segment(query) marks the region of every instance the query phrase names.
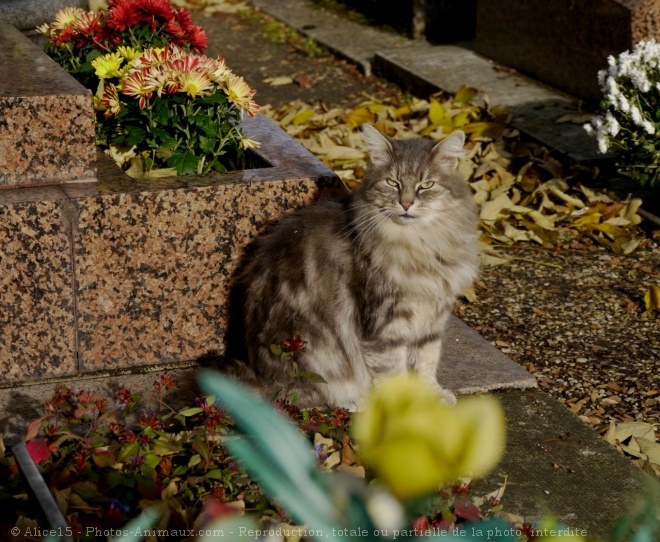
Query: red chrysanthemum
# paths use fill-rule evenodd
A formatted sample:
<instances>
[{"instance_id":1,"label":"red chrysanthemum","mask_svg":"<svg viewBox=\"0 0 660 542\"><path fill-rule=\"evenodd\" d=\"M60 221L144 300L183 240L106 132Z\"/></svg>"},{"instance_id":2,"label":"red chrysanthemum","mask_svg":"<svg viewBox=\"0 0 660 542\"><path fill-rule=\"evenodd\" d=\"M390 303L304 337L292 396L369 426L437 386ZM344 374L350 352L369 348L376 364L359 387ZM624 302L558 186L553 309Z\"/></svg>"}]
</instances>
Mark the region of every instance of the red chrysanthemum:
<instances>
[{"instance_id":1,"label":"red chrysanthemum","mask_svg":"<svg viewBox=\"0 0 660 542\"><path fill-rule=\"evenodd\" d=\"M55 35L50 38L56 45L60 46L72 40L75 34L75 31L73 27L66 27L59 35Z\"/></svg>"},{"instance_id":2,"label":"red chrysanthemum","mask_svg":"<svg viewBox=\"0 0 660 542\"><path fill-rule=\"evenodd\" d=\"M107 26L118 30L122 32L135 25L140 22L140 15L135 9L133 3L129 0L117 0L117 1L109 3L109 9L108 13Z\"/></svg>"},{"instance_id":3,"label":"red chrysanthemum","mask_svg":"<svg viewBox=\"0 0 660 542\"><path fill-rule=\"evenodd\" d=\"M136 0L133 5L133 7L141 22L149 24L153 30L160 23L164 22L166 23L172 21L174 18L172 7L168 0Z\"/></svg>"},{"instance_id":4,"label":"red chrysanthemum","mask_svg":"<svg viewBox=\"0 0 660 542\"><path fill-rule=\"evenodd\" d=\"M195 52L199 53L203 53L208 43L208 39L204 30L199 26L194 26L194 28L188 30L188 35L190 42L191 49Z\"/></svg>"}]
</instances>

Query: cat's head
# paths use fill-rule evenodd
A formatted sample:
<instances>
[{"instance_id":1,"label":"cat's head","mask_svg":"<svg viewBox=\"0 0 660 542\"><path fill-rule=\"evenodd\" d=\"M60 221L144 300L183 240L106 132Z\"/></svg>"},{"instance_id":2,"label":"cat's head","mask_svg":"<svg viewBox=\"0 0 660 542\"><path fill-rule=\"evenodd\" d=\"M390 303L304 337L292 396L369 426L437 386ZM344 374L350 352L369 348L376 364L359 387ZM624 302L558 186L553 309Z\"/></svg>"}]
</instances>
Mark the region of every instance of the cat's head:
<instances>
[{"instance_id":1,"label":"cat's head","mask_svg":"<svg viewBox=\"0 0 660 542\"><path fill-rule=\"evenodd\" d=\"M459 160L463 152L465 134L461 131L456 131L437 143L426 139L395 140L381 133L371 125L363 125L363 134L370 153L371 165L366 172L360 189L362 199L374 206L394 222L401 225L427 224L436 219L438 215L453 209L472 205L472 197L470 189L458 170Z\"/></svg>"}]
</instances>

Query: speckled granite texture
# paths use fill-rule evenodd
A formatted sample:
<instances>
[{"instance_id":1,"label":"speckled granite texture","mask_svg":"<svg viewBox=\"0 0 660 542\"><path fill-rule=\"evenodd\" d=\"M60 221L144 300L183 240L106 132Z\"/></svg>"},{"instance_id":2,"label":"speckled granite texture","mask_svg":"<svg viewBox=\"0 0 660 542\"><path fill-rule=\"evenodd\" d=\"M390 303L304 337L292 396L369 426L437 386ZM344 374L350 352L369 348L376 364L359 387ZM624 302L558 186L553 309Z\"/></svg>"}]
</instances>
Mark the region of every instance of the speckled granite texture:
<instances>
[{"instance_id":1,"label":"speckled granite texture","mask_svg":"<svg viewBox=\"0 0 660 542\"><path fill-rule=\"evenodd\" d=\"M72 375L76 373L73 281L70 231L71 204L61 192L43 190L35 196L49 196L51 200L17 203L8 201L4 194L12 191L0 191L0 382Z\"/></svg>"},{"instance_id":2,"label":"speckled granite texture","mask_svg":"<svg viewBox=\"0 0 660 542\"><path fill-rule=\"evenodd\" d=\"M94 180L96 158L94 124L94 115L91 93L71 77L51 59L10 24L0 18L0 188L7 187L53 184Z\"/></svg>"},{"instance_id":3,"label":"speckled granite texture","mask_svg":"<svg viewBox=\"0 0 660 542\"><path fill-rule=\"evenodd\" d=\"M286 210L298 207L323 194L339 191L341 184L331 171L265 117L260 116L245 123L245 133L262 144L257 160L271 166L219 175L178 177L154 181L135 181L122 174L104 155L99 156L98 183L0 190L0 299L11 309L0 316L0 383L37 380L44 377L190 361L209 354L222 353L227 316L227 295L230 279L246 245ZM13 347L14 354L3 353Z\"/></svg>"}]
</instances>

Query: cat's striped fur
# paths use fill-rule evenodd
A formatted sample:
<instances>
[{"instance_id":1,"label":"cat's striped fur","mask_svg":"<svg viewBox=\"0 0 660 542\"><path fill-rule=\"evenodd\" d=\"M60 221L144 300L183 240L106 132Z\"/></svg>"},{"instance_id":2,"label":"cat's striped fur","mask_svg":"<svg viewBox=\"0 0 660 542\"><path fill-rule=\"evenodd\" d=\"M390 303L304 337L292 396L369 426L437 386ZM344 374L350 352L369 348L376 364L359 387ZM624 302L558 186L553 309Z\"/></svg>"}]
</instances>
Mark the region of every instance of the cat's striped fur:
<instances>
[{"instance_id":1,"label":"cat's striped fur","mask_svg":"<svg viewBox=\"0 0 660 542\"><path fill-rule=\"evenodd\" d=\"M457 296L473 283L478 271L477 212L469 186L458 172L458 161L464 146L464 134L457 131L438 143L423 139L399 141L388 138L369 125L364 127L364 135L370 149L371 164L358 191L341 201L321 201L283 219L269 234L261 238L241 278L246 293L244 310L248 363L263 390L274 389L279 382L298 392L301 405L357 406L368 387L386 374L413 369L429 380L450 403L456 398L437 383L436 372L440 360L443 330ZM271 345L280 343L298 334L307 344L305 350L297 354L298 370L318 373L328 382L315 384L299 378L293 379L290 368L271 352Z\"/></svg>"}]
</instances>

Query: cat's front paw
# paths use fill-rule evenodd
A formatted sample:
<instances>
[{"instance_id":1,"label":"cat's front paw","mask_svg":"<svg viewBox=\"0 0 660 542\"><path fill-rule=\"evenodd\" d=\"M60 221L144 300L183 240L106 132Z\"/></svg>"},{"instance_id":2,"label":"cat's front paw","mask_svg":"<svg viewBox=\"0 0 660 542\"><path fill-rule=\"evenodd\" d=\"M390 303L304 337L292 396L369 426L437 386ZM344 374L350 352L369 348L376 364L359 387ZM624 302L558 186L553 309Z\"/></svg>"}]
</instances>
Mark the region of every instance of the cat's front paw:
<instances>
[{"instance_id":1,"label":"cat's front paw","mask_svg":"<svg viewBox=\"0 0 660 542\"><path fill-rule=\"evenodd\" d=\"M456 396L450 391L439 385L436 381L433 385L434 390L443 400L448 406L453 406L456 404L457 400Z\"/></svg>"}]
</instances>

